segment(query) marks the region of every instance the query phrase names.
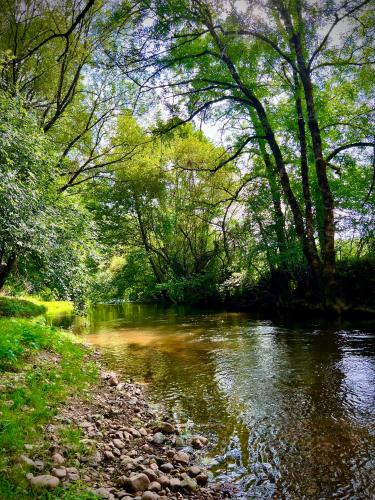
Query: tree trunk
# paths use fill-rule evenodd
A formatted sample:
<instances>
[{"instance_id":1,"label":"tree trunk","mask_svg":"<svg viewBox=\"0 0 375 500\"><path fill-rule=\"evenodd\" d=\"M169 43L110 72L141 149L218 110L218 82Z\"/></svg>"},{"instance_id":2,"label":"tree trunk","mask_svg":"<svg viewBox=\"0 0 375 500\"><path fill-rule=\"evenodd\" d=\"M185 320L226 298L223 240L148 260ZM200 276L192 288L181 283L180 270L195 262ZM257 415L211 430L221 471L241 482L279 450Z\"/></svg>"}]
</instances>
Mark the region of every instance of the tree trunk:
<instances>
[{"instance_id":1,"label":"tree trunk","mask_svg":"<svg viewBox=\"0 0 375 500\"><path fill-rule=\"evenodd\" d=\"M0 290L2 289L6 281L10 274L16 266L17 258L16 254L12 253L5 264L0 264Z\"/></svg>"},{"instance_id":2,"label":"tree trunk","mask_svg":"<svg viewBox=\"0 0 375 500\"><path fill-rule=\"evenodd\" d=\"M294 72L295 97L298 125L298 132L300 148L300 154L301 176L305 209L305 222L307 243L309 246L314 274L313 278L317 281L316 285L318 290L321 288L321 263L315 241L314 234L312 203L309 178L309 170L307 152L307 145L305 123L302 104L300 83L296 69Z\"/></svg>"},{"instance_id":3,"label":"tree trunk","mask_svg":"<svg viewBox=\"0 0 375 500\"><path fill-rule=\"evenodd\" d=\"M315 160L315 166L320 194L322 200L323 214L323 241L322 249L323 265L324 291L326 306L329 308L335 307L335 270L334 213L334 202L327 175L327 163L323 156L322 140L315 108L313 88L310 71L306 63L303 44L301 39L302 21L301 15L299 15L299 32L295 31L291 17L287 9L282 2L278 2L278 9L285 24L286 30L290 37L290 42L295 51L297 63L297 69L303 86L308 118L308 125L312 141L313 152Z\"/></svg>"}]
</instances>

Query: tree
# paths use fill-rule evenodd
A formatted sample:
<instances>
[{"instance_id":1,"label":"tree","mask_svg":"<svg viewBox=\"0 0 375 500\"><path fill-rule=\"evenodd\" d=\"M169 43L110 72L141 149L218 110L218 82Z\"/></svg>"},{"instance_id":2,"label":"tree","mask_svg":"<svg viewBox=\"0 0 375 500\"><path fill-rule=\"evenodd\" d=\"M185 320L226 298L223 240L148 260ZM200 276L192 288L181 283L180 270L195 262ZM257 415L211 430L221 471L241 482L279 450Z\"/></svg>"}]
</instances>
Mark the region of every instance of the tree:
<instances>
[{"instance_id":1,"label":"tree","mask_svg":"<svg viewBox=\"0 0 375 500\"><path fill-rule=\"evenodd\" d=\"M251 117L252 127L239 137L231 155L231 161L243 155L255 156L247 145L258 145L257 155L270 155L271 165L267 167L272 191L272 173L275 168L277 184L292 214L293 225L312 277L312 282L328 308L335 307L335 237L334 202L331 186L334 161L344 152L349 154L357 148L372 146L371 126L343 132L344 142L336 132L343 130L340 123L327 133L324 128L328 118L329 98L324 96L324 85L340 85L345 77L345 85L351 88L351 97L341 93L341 118L344 123L360 115L369 120L372 104L364 102L356 84L367 94L371 86L363 72L374 62L370 38L374 28L367 1L346 4L321 2L318 6L295 2L266 2L262 14L251 1L248 8L239 12L235 7L199 0L180 2L151 2L149 16L155 11L154 20L142 32L149 42L143 43L136 55L116 54L122 68L131 66L127 74L137 76L141 89L165 89L165 98L173 100L173 111L181 116L184 109L188 112L179 121L183 123L203 114L207 116L220 106L228 121L237 117ZM290 109L294 105L294 117L282 127L275 121L278 116L287 117L282 108ZM341 40L334 36L336 27L347 21ZM300 165L300 177L293 171L297 161ZM265 141L267 149L260 151L259 141ZM227 164L219 161L216 171ZM350 142L345 141L350 134Z\"/></svg>"}]
</instances>

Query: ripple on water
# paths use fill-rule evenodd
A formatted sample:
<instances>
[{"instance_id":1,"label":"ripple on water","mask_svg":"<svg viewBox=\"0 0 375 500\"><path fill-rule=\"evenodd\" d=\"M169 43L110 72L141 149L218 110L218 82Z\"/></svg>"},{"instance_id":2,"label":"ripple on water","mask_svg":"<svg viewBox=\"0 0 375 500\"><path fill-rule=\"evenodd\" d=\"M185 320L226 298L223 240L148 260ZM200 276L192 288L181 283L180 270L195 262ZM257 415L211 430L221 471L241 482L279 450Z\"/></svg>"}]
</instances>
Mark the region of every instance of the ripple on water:
<instances>
[{"instance_id":1,"label":"ripple on water","mask_svg":"<svg viewBox=\"0 0 375 500\"><path fill-rule=\"evenodd\" d=\"M150 383L151 398L167 407L172 415L190 430L206 433L214 443L206 459L217 478L238 483L242 488L242 497L257 498L373 498L375 494L374 461L375 407L375 389L374 328L367 325L364 331L357 325L331 325L315 323L295 324L277 324L270 321L258 321L240 313L190 311L188 315L183 309L160 309L156 307L126 304L122 306L100 306L91 312L87 338L94 345L100 346L108 364L128 377Z\"/></svg>"}]
</instances>

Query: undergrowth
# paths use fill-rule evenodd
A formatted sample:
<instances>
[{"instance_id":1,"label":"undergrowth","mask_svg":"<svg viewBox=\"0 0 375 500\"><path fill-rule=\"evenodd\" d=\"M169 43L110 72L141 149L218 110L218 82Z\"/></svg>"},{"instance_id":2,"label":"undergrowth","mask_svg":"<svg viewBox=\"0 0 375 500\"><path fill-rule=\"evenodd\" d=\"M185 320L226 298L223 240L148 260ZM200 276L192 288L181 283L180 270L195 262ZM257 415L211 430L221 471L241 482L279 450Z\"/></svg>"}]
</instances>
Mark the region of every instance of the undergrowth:
<instances>
[{"instance_id":1,"label":"undergrowth","mask_svg":"<svg viewBox=\"0 0 375 500\"><path fill-rule=\"evenodd\" d=\"M50 443L46 442L44 428L57 412L58 407L65 402L70 395L88 396L90 386L97 378L97 365L88 359L88 351L71 334L34 320L2 317L0 323L0 500L28 498L62 498L66 500L97 498L89 493L84 493L79 484L70 486L66 489L58 488L52 492L34 493L28 487L26 473L30 471L27 466L17 463L18 456L25 453L25 444L31 444L39 459L47 463L50 459L48 450ZM79 436L75 429L66 429L62 437L67 445L71 444L73 450L79 444Z\"/></svg>"}]
</instances>

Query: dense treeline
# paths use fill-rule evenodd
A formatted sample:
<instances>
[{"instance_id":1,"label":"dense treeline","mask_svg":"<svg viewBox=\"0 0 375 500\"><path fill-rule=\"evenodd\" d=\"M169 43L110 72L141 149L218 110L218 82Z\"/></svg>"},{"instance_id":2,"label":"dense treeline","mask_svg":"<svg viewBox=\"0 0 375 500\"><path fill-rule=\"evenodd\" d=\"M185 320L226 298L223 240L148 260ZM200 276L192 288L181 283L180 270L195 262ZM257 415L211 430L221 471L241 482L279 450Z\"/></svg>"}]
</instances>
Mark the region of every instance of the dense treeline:
<instances>
[{"instance_id":1,"label":"dense treeline","mask_svg":"<svg viewBox=\"0 0 375 500\"><path fill-rule=\"evenodd\" d=\"M294 303L340 312L351 307L368 308L373 303L375 171L374 116L374 10L371 1L234 1L187 0L120 2L91 0L0 2L0 169L0 287L15 292L35 292L45 296L72 297L75 301L121 299L204 303L231 302L236 304L290 307Z\"/></svg>"}]
</instances>

